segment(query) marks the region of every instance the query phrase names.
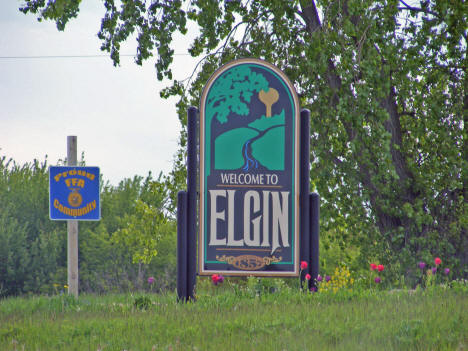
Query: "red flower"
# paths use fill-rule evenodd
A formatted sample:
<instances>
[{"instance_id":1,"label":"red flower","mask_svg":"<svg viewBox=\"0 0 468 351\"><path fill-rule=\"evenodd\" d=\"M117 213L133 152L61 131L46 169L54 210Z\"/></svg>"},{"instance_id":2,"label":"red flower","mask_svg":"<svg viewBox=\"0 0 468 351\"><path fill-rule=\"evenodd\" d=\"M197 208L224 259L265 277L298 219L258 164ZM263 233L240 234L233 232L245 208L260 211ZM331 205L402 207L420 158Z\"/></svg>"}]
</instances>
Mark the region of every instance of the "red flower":
<instances>
[{"instance_id":1,"label":"red flower","mask_svg":"<svg viewBox=\"0 0 468 351\"><path fill-rule=\"evenodd\" d=\"M301 270L303 270L307 268L308 266L307 262L305 261L301 261L300 266Z\"/></svg>"},{"instance_id":2,"label":"red flower","mask_svg":"<svg viewBox=\"0 0 468 351\"><path fill-rule=\"evenodd\" d=\"M436 257L434 261L436 265L440 265L442 262L440 258L438 257Z\"/></svg>"},{"instance_id":3,"label":"red flower","mask_svg":"<svg viewBox=\"0 0 468 351\"><path fill-rule=\"evenodd\" d=\"M224 279L224 277L222 275L214 274L211 277L212 281L214 285L218 285L219 283L223 283Z\"/></svg>"},{"instance_id":4,"label":"red flower","mask_svg":"<svg viewBox=\"0 0 468 351\"><path fill-rule=\"evenodd\" d=\"M370 268L372 271L377 269L377 265L373 263L371 263L370 266Z\"/></svg>"},{"instance_id":5,"label":"red flower","mask_svg":"<svg viewBox=\"0 0 468 351\"><path fill-rule=\"evenodd\" d=\"M305 277L306 280L310 280L311 279L311 275L310 274L306 274Z\"/></svg>"},{"instance_id":6,"label":"red flower","mask_svg":"<svg viewBox=\"0 0 468 351\"><path fill-rule=\"evenodd\" d=\"M380 272L384 270L384 266L381 264L377 266L377 270Z\"/></svg>"}]
</instances>

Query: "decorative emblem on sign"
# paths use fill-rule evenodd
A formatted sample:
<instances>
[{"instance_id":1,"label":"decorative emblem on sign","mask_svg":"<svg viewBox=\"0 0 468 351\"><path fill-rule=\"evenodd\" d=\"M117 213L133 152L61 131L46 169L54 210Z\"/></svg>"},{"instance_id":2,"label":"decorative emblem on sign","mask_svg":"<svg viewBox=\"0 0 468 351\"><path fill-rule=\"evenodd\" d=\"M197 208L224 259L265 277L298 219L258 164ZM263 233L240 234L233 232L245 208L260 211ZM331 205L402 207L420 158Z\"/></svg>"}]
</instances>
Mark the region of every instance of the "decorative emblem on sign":
<instances>
[{"instance_id":1,"label":"decorative emblem on sign","mask_svg":"<svg viewBox=\"0 0 468 351\"><path fill-rule=\"evenodd\" d=\"M298 275L298 177L299 103L293 85L279 69L267 62L255 59L241 59L227 64L215 72L206 85L202 95L200 113L200 263L202 275L217 272L224 274L247 275L256 270L261 275ZM281 251L281 257L275 256Z\"/></svg>"},{"instance_id":2,"label":"decorative emblem on sign","mask_svg":"<svg viewBox=\"0 0 468 351\"><path fill-rule=\"evenodd\" d=\"M257 270L263 268L264 266L279 262L282 260L282 257L261 257L253 255L228 256L225 255L221 256L216 256L216 259L221 262L226 262L229 264L234 266L239 269L244 270Z\"/></svg>"},{"instance_id":3,"label":"decorative emblem on sign","mask_svg":"<svg viewBox=\"0 0 468 351\"><path fill-rule=\"evenodd\" d=\"M68 203L73 207L78 207L81 205L82 201L82 197L79 192L79 188L68 188L72 191L71 192L68 197Z\"/></svg>"}]
</instances>

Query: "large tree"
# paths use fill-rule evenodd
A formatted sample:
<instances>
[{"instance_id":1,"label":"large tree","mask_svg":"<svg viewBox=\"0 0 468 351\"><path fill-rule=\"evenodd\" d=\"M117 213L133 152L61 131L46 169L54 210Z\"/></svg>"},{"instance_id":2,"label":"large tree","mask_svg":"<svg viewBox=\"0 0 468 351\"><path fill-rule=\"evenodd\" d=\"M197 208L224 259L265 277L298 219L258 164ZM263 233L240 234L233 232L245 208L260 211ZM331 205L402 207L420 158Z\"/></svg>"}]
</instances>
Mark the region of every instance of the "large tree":
<instances>
[{"instance_id":1,"label":"large tree","mask_svg":"<svg viewBox=\"0 0 468 351\"><path fill-rule=\"evenodd\" d=\"M103 0L105 10L99 35L103 42L102 49L109 52L115 64L119 63L119 45L134 33L137 39L137 64L154 55L158 79L172 78L171 65L174 52L170 46L174 32L186 33L188 20L198 24L199 32L189 51L192 56L200 57L201 67L190 82L176 82L161 95L180 95L180 120L185 124L185 109L190 104L198 105L201 89L214 70L229 60L242 57L260 57L280 67L293 81L301 99L302 107L311 109L311 185L322 197L323 229L339 228L345 239L359 240L363 257L377 256L391 264L395 272L411 274L410 267L419 259L427 260L435 254L446 257L459 273L468 276L468 149L466 129L468 110L466 63L468 10L466 2L458 0L431 1L375 0L263 0L196 0L183 2L175 0ZM56 20L59 30L78 13L80 0L26 0L21 11L37 13L42 18ZM173 176L176 181L183 170L183 154L185 135L183 130Z\"/></svg>"}]
</instances>

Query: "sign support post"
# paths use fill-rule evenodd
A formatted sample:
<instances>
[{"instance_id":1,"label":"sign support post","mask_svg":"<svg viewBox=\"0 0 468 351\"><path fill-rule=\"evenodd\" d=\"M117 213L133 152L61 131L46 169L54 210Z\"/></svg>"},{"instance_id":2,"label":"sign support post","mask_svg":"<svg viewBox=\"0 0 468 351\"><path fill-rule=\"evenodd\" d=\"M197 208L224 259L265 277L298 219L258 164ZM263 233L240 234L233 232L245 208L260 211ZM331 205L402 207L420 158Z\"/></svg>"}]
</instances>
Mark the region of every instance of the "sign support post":
<instances>
[{"instance_id":1,"label":"sign support post","mask_svg":"<svg viewBox=\"0 0 468 351\"><path fill-rule=\"evenodd\" d=\"M188 297L187 292L187 272L188 268L187 261L188 256L187 251L187 220L188 216L187 211L188 196L186 191L179 191L177 201L177 291L178 301L186 302Z\"/></svg>"},{"instance_id":2,"label":"sign support post","mask_svg":"<svg viewBox=\"0 0 468 351\"><path fill-rule=\"evenodd\" d=\"M178 264L177 271L177 292L179 301L187 302L195 299L195 290L197 271L196 261L197 247L197 167L197 125L198 109L195 107L189 107L187 115L187 191L181 191L178 193L177 216L177 235L178 239L177 244L177 260Z\"/></svg>"},{"instance_id":3,"label":"sign support post","mask_svg":"<svg viewBox=\"0 0 468 351\"><path fill-rule=\"evenodd\" d=\"M68 294L78 297L78 234L78 222L75 218L74 220L67 220L67 246L68 244L67 255L68 259L67 262L68 270L67 268L68 276L67 280L68 282ZM67 166L77 166L77 136L67 136Z\"/></svg>"},{"instance_id":4,"label":"sign support post","mask_svg":"<svg viewBox=\"0 0 468 351\"><path fill-rule=\"evenodd\" d=\"M320 196L316 193L309 193L309 208L310 232L310 259L309 266L310 268L309 273L314 278L309 281L309 289L312 288L318 289L316 279L319 273L319 229L320 207Z\"/></svg>"},{"instance_id":5,"label":"sign support post","mask_svg":"<svg viewBox=\"0 0 468 351\"><path fill-rule=\"evenodd\" d=\"M195 291L197 268L196 264L197 260L196 253L197 255L197 173L197 123L198 109L195 107L189 107L187 115L187 144L188 148L187 161L187 189L188 197L187 202L188 206L187 213L187 262L188 266L187 271L187 298L193 300L195 297Z\"/></svg>"},{"instance_id":6,"label":"sign support post","mask_svg":"<svg viewBox=\"0 0 468 351\"><path fill-rule=\"evenodd\" d=\"M306 109L302 109L300 117L301 117L300 140L300 219L300 261L310 262L310 236L309 232L310 228L309 209L309 200L310 176L309 172L310 154L310 111ZM306 269L301 270L301 285L304 286L305 279L306 274L310 273L310 263Z\"/></svg>"}]
</instances>

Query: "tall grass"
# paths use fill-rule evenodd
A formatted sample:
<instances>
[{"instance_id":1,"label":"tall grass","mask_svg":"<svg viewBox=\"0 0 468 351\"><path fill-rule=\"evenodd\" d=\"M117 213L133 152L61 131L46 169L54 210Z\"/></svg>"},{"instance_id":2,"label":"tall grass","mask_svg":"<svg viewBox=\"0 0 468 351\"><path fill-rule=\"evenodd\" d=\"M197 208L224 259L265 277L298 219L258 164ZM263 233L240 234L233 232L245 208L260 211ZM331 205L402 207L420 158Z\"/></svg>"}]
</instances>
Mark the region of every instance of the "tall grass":
<instances>
[{"instance_id":1,"label":"tall grass","mask_svg":"<svg viewBox=\"0 0 468 351\"><path fill-rule=\"evenodd\" d=\"M428 291L376 291L306 294L286 289L271 293L248 290L218 289L199 294L196 303L179 304L174 294L137 296L130 295L82 296L77 300L67 296L11 298L0 301L0 350L226 350L468 350L468 295L465 290L460 291L439 289Z\"/></svg>"}]
</instances>

